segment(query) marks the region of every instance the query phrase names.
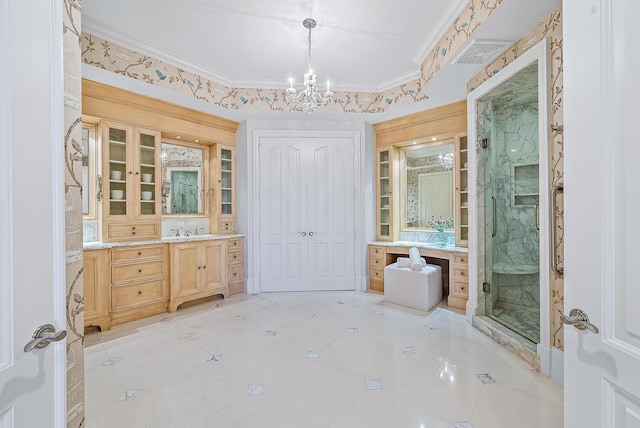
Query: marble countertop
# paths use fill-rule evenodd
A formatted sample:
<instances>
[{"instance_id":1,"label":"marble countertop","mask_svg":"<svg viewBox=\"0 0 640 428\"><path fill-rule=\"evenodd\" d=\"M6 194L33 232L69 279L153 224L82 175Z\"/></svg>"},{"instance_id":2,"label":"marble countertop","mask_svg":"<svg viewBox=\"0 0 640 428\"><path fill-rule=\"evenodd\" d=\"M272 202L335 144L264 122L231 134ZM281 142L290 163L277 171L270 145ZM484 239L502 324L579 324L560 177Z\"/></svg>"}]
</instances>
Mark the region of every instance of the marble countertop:
<instances>
[{"instance_id":1,"label":"marble countertop","mask_svg":"<svg viewBox=\"0 0 640 428\"><path fill-rule=\"evenodd\" d=\"M428 242L399 241L375 241L368 244L370 245L385 246L387 247L392 246L411 247L424 248L451 252L464 253L468 253L468 248L464 247L459 247L447 245L440 245Z\"/></svg>"},{"instance_id":2,"label":"marble countertop","mask_svg":"<svg viewBox=\"0 0 640 428\"><path fill-rule=\"evenodd\" d=\"M174 237L163 237L158 240L135 241L121 242L84 242L83 247L84 250L105 249L116 247L120 247L155 244L177 243L208 240L217 240L243 237L246 235L238 234L217 235L213 234L206 234L204 235L197 235Z\"/></svg>"}]
</instances>

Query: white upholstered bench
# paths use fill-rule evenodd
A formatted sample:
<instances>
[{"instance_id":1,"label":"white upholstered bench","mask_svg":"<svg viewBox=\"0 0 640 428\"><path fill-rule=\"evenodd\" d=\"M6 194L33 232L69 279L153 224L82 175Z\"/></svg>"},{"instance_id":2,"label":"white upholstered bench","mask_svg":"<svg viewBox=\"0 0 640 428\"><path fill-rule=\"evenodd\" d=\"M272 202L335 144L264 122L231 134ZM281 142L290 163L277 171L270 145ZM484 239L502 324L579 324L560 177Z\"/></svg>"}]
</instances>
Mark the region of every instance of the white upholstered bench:
<instances>
[{"instance_id":1,"label":"white upholstered bench","mask_svg":"<svg viewBox=\"0 0 640 428\"><path fill-rule=\"evenodd\" d=\"M442 276L440 266L434 265L429 265L423 266L422 270L412 270L407 267L399 267L397 262L384 267L384 293L385 301L409 307L427 311L433 307L441 301L443 293L442 286Z\"/></svg>"}]
</instances>

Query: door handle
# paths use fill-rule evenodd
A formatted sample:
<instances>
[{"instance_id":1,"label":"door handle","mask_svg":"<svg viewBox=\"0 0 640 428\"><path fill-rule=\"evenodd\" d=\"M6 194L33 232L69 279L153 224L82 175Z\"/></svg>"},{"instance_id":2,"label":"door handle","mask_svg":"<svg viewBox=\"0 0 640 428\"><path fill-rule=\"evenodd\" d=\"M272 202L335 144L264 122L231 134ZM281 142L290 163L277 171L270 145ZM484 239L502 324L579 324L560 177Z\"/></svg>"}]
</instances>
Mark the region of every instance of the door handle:
<instances>
[{"instance_id":1,"label":"door handle","mask_svg":"<svg viewBox=\"0 0 640 428\"><path fill-rule=\"evenodd\" d=\"M306 232L302 232L300 233L302 236L306 236Z\"/></svg>"},{"instance_id":2,"label":"door handle","mask_svg":"<svg viewBox=\"0 0 640 428\"><path fill-rule=\"evenodd\" d=\"M539 204L537 204L534 206L533 213L534 221L533 219L534 224L534 228L538 231L540 230L538 223L538 214Z\"/></svg>"},{"instance_id":3,"label":"door handle","mask_svg":"<svg viewBox=\"0 0 640 428\"><path fill-rule=\"evenodd\" d=\"M313 236L314 232L309 232L309 236Z\"/></svg>"},{"instance_id":4,"label":"door handle","mask_svg":"<svg viewBox=\"0 0 640 428\"><path fill-rule=\"evenodd\" d=\"M497 233L497 226L496 207L496 199L493 195L492 198L492 214L493 218L492 229L492 237L496 237Z\"/></svg>"},{"instance_id":5,"label":"door handle","mask_svg":"<svg viewBox=\"0 0 640 428\"><path fill-rule=\"evenodd\" d=\"M569 316L562 314L560 318L563 324L572 325L579 330L583 330L587 329L595 334L599 334L599 329L594 325L590 323L587 314L583 311L575 308L570 311Z\"/></svg>"},{"instance_id":6,"label":"door handle","mask_svg":"<svg viewBox=\"0 0 640 428\"><path fill-rule=\"evenodd\" d=\"M54 326L50 324L45 324L38 327L34 333L30 342L25 345L24 352L29 352L35 349L40 349L48 346L50 342L63 340L66 337L67 333L65 329L55 332Z\"/></svg>"}]
</instances>

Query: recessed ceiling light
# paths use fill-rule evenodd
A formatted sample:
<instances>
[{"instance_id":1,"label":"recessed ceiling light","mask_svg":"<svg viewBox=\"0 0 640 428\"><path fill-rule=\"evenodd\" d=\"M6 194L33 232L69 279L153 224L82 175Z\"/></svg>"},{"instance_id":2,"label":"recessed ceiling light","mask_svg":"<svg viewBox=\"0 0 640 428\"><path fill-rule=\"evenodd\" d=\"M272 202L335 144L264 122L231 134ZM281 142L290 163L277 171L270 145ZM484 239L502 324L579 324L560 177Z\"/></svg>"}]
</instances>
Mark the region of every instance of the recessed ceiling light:
<instances>
[{"instance_id":1,"label":"recessed ceiling light","mask_svg":"<svg viewBox=\"0 0 640 428\"><path fill-rule=\"evenodd\" d=\"M438 139L436 137L432 137L432 141L436 141Z\"/></svg>"},{"instance_id":2,"label":"recessed ceiling light","mask_svg":"<svg viewBox=\"0 0 640 428\"><path fill-rule=\"evenodd\" d=\"M182 137L180 136L176 136L177 139L180 139Z\"/></svg>"},{"instance_id":3,"label":"recessed ceiling light","mask_svg":"<svg viewBox=\"0 0 640 428\"><path fill-rule=\"evenodd\" d=\"M411 143L415 145L416 143L416 141L414 141Z\"/></svg>"},{"instance_id":4,"label":"recessed ceiling light","mask_svg":"<svg viewBox=\"0 0 640 428\"><path fill-rule=\"evenodd\" d=\"M200 140L199 139L195 139L195 141L197 144Z\"/></svg>"}]
</instances>

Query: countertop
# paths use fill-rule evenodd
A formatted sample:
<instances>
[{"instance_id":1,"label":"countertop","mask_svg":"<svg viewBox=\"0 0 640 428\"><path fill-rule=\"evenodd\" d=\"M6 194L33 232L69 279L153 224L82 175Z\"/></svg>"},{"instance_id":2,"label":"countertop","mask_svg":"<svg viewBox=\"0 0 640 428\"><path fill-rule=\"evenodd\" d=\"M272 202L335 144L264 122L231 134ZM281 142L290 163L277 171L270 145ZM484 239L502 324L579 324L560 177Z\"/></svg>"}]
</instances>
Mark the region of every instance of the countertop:
<instances>
[{"instance_id":1,"label":"countertop","mask_svg":"<svg viewBox=\"0 0 640 428\"><path fill-rule=\"evenodd\" d=\"M174 237L163 237L158 240L132 241L122 242L85 242L83 245L83 250L105 249L117 247L123 247L140 245L159 244L176 243L197 241L210 240L230 239L235 238L240 238L246 236L241 234L230 234L224 235L206 234L204 235L197 235Z\"/></svg>"},{"instance_id":2,"label":"countertop","mask_svg":"<svg viewBox=\"0 0 640 428\"><path fill-rule=\"evenodd\" d=\"M444 251L458 253L468 253L468 248L464 247L460 247L445 245L441 245L433 243L427 242L398 241L397 241L375 241L368 244L373 245L389 247L395 246L406 247L413 247Z\"/></svg>"}]
</instances>

